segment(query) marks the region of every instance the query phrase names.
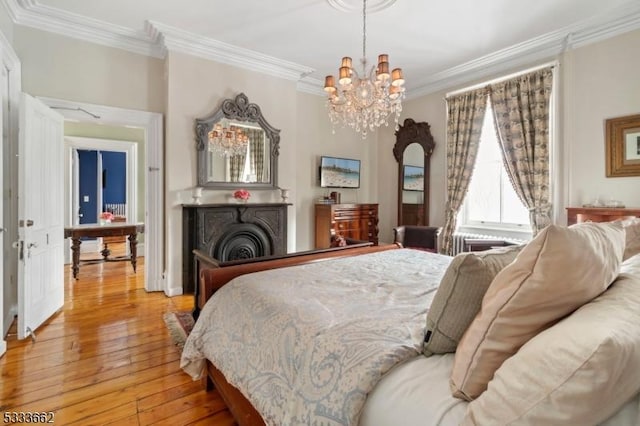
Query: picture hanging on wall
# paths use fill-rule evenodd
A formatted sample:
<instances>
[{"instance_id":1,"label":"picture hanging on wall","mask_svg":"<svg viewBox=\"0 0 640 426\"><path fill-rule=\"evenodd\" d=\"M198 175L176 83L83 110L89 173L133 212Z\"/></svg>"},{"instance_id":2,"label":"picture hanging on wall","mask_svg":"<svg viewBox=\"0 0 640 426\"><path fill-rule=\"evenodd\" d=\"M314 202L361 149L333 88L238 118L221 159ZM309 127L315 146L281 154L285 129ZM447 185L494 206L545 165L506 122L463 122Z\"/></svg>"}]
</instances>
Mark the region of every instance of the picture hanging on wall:
<instances>
[{"instance_id":1,"label":"picture hanging on wall","mask_svg":"<svg viewBox=\"0 0 640 426\"><path fill-rule=\"evenodd\" d=\"M360 160L354 159L349 159L326 156L322 156L320 163L320 186L324 188L360 188Z\"/></svg>"}]
</instances>

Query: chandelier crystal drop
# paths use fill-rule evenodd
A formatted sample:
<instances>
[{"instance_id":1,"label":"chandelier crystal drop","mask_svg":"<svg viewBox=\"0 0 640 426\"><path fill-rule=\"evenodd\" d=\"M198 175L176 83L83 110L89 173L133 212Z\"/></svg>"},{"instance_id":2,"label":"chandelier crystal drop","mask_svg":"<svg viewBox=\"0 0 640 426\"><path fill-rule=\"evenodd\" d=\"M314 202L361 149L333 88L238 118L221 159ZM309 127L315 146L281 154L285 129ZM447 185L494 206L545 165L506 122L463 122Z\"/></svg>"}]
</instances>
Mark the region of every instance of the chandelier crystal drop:
<instances>
[{"instance_id":1,"label":"chandelier crystal drop","mask_svg":"<svg viewBox=\"0 0 640 426\"><path fill-rule=\"evenodd\" d=\"M352 58L343 56L338 76L338 85L335 84L334 76L330 75L325 77L324 89L328 95L327 105L329 117L333 125L339 123L353 128L365 138L368 130L373 131L382 125L388 126L388 119L393 115L397 131L399 118L402 108L401 102L405 95L404 80L402 69L396 68L389 72L390 67L387 53L378 56L378 64L367 71L366 48L366 0L363 0L363 47L361 63L362 67L361 75L352 65Z\"/></svg>"},{"instance_id":2,"label":"chandelier crystal drop","mask_svg":"<svg viewBox=\"0 0 640 426\"><path fill-rule=\"evenodd\" d=\"M216 152L222 156L227 157L245 153L248 145L249 138L240 127L232 125L228 127L223 127L222 123L217 123L208 134L209 146L209 150L212 152Z\"/></svg>"}]
</instances>

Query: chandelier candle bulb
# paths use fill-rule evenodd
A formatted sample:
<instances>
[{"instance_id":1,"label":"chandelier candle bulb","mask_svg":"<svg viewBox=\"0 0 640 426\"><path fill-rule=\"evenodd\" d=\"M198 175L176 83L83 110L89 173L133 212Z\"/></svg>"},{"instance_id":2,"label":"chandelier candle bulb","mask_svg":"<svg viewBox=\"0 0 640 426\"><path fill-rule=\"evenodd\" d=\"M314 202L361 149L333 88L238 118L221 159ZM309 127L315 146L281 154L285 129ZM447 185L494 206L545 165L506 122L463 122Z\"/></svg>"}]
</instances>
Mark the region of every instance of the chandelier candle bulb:
<instances>
[{"instance_id":1,"label":"chandelier candle bulb","mask_svg":"<svg viewBox=\"0 0 640 426\"><path fill-rule=\"evenodd\" d=\"M398 68L394 68L392 72L392 85L398 87L398 86L402 86L405 82L403 75L402 69Z\"/></svg>"},{"instance_id":2,"label":"chandelier candle bulb","mask_svg":"<svg viewBox=\"0 0 640 426\"><path fill-rule=\"evenodd\" d=\"M351 72L352 74L351 68L342 66L344 67L340 67L339 72L339 83L342 85L347 85L351 83Z\"/></svg>"},{"instance_id":3,"label":"chandelier candle bulb","mask_svg":"<svg viewBox=\"0 0 640 426\"><path fill-rule=\"evenodd\" d=\"M325 82L324 89L327 93L331 94L335 92L336 90L335 85L335 81L333 76L326 76L325 78Z\"/></svg>"},{"instance_id":4,"label":"chandelier candle bulb","mask_svg":"<svg viewBox=\"0 0 640 426\"><path fill-rule=\"evenodd\" d=\"M378 80L385 80L389 78L390 77L389 70L389 63L387 62L379 62L378 66L377 75ZM383 56L387 56L385 55L380 55Z\"/></svg>"}]
</instances>

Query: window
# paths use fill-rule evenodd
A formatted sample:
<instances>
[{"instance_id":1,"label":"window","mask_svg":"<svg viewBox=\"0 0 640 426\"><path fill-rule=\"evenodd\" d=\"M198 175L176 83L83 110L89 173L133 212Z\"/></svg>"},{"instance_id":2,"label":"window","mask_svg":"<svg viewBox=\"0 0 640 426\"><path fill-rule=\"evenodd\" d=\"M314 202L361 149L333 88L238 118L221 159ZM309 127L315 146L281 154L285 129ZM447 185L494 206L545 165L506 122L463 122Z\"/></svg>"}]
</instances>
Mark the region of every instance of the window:
<instances>
[{"instance_id":1,"label":"window","mask_svg":"<svg viewBox=\"0 0 640 426\"><path fill-rule=\"evenodd\" d=\"M521 201L514 190L504 166L500 147L494 127L492 110L490 100L486 99L488 103L484 119L476 162L469 189L459 216L458 223L464 227L491 229L502 229L515 231L530 232L529 215L528 209Z\"/></svg>"}]
</instances>

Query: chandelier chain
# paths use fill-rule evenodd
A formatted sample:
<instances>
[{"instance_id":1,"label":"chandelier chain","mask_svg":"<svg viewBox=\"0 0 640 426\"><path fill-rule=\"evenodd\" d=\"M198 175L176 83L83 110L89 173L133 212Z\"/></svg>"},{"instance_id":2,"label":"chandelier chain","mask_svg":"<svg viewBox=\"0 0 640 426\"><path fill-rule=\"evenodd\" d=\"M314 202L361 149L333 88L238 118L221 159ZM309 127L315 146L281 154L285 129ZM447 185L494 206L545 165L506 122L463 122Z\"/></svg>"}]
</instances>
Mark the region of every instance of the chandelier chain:
<instances>
[{"instance_id":1,"label":"chandelier chain","mask_svg":"<svg viewBox=\"0 0 640 426\"><path fill-rule=\"evenodd\" d=\"M362 50L363 52L362 57L363 61L366 61L366 5L367 1L365 0L363 2L363 46Z\"/></svg>"}]
</instances>

